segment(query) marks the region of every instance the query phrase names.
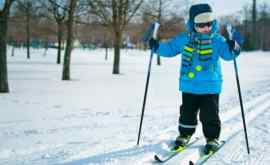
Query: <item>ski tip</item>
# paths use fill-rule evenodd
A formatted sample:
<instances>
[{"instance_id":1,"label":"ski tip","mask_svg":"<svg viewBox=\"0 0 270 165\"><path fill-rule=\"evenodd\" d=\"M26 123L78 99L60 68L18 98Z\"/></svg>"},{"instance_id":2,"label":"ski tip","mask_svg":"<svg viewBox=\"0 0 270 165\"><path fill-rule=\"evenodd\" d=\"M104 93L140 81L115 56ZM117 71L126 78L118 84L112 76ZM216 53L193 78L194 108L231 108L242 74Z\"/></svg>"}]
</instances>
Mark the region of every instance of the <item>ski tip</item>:
<instances>
[{"instance_id":1,"label":"ski tip","mask_svg":"<svg viewBox=\"0 0 270 165\"><path fill-rule=\"evenodd\" d=\"M189 165L196 165L192 162L194 161L189 161Z\"/></svg>"},{"instance_id":2,"label":"ski tip","mask_svg":"<svg viewBox=\"0 0 270 165\"><path fill-rule=\"evenodd\" d=\"M158 162L160 163L163 162L157 155L154 155L154 159Z\"/></svg>"}]
</instances>

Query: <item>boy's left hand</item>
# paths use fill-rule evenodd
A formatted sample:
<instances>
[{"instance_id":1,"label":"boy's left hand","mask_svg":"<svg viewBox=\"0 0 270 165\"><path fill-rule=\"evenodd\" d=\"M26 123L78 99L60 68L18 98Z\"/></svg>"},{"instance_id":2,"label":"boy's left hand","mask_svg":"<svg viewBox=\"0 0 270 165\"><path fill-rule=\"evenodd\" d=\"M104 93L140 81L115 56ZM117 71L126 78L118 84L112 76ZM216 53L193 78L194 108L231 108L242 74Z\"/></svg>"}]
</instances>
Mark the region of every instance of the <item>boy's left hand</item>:
<instances>
[{"instance_id":1,"label":"boy's left hand","mask_svg":"<svg viewBox=\"0 0 270 165\"><path fill-rule=\"evenodd\" d=\"M244 42L244 37L242 36L240 32L235 29L234 28L232 35L232 40L236 41L239 46L242 46Z\"/></svg>"},{"instance_id":2,"label":"boy's left hand","mask_svg":"<svg viewBox=\"0 0 270 165\"><path fill-rule=\"evenodd\" d=\"M243 45L244 41L244 39L240 32L238 31L230 25L227 25L227 29L226 29L228 33L229 37L230 38L226 40L226 41L229 47L230 51L233 51L237 53L238 54L240 53L241 45Z\"/></svg>"},{"instance_id":3,"label":"boy's left hand","mask_svg":"<svg viewBox=\"0 0 270 165\"><path fill-rule=\"evenodd\" d=\"M232 40L228 40L226 41L229 47L230 51L235 51L239 49L240 49L240 47L238 43L236 42L238 41Z\"/></svg>"}]
</instances>

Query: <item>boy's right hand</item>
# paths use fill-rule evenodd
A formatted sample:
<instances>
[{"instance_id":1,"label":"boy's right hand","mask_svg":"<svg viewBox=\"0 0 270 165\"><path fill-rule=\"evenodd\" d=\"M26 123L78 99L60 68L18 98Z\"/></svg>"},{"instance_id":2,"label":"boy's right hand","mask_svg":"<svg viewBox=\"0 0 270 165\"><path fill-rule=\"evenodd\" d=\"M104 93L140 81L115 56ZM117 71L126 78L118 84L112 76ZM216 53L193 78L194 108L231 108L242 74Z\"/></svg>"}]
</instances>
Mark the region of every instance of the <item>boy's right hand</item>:
<instances>
[{"instance_id":1,"label":"boy's right hand","mask_svg":"<svg viewBox=\"0 0 270 165\"><path fill-rule=\"evenodd\" d=\"M159 41L157 39L151 38L149 41L149 45L150 49L154 51L155 53L159 47Z\"/></svg>"},{"instance_id":2,"label":"boy's right hand","mask_svg":"<svg viewBox=\"0 0 270 165\"><path fill-rule=\"evenodd\" d=\"M148 42L150 49L154 51L155 53L159 46L158 35L158 31L160 24L157 22L152 22L147 29L144 34L142 39L144 43L147 43Z\"/></svg>"}]
</instances>

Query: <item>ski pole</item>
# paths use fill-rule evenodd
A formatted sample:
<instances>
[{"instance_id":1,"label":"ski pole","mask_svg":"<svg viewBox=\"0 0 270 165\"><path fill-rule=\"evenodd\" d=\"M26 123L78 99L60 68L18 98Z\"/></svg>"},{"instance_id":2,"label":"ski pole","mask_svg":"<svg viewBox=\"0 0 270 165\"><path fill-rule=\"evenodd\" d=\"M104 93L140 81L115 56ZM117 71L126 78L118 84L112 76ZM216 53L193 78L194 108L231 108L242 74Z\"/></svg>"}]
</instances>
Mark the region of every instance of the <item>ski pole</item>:
<instances>
[{"instance_id":1,"label":"ski pole","mask_svg":"<svg viewBox=\"0 0 270 165\"><path fill-rule=\"evenodd\" d=\"M137 143L137 145L139 145L141 134L142 127L144 115L145 110L145 106L147 97L149 82L150 77L151 73L151 68L154 51L154 48L151 49L150 61L149 59L148 69L147 78L145 88L143 103L141 117L138 136ZM159 27L159 23L155 22L150 27L146 32L144 35L143 40L144 42L148 42L151 38L156 39L157 39L157 32Z\"/></svg>"},{"instance_id":2,"label":"ski pole","mask_svg":"<svg viewBox=\"0 0 270 165\"><path fill-rule=\"evenodd\" d=\"M240 104L241 110L242 118L244 129L246 144L247 149L247 153L250 154L250 150L249 145L248 138L246 125L245 118L243 103L242 98L241 89L239 80L238 69L236 58L234 56L233 62L234 60L234 67L236 79L238 91ZM232 29L232 25L228 24L226 28L227 31L229 35L229 39L233 39Z\"/></svg>"}]
</instances>

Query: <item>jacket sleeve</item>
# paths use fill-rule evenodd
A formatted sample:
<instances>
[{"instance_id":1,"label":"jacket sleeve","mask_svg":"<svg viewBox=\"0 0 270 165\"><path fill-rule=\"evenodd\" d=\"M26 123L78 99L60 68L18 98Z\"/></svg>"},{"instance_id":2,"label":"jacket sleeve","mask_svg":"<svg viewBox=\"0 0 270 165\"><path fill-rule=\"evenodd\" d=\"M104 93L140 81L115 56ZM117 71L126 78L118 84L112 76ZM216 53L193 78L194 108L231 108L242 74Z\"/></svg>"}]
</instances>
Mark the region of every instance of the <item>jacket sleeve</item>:
<instances>
[{"instance_id":1,"label":"jacket sleeve","mask_svg":"<svg viewBox=\"0 0 270 165\"><path fill-rule=\"evenodd\" d=\"M182 52L183 46L187 41L188 40L187 35L186 33L181 33L175 37L165 42L161 42L159 43L159 47L156 52L159 56L168 57L173 57Z\"/></svg>"},{"instance_id":2,"label":"jacket sleeve","mask_svg":"<svg viewBox=\"0 0 270 165\"><path fill-rule=\"evenodd\" d=\"M218 39L219 49L219 53L222 59L227 60L225 61L229 61L234 59L234 57L238 57L240 53L240 47L237 49L231 51L228 44L227 43L225 38L221 36L219 36Z\"/></svg>"}]
</instances>

